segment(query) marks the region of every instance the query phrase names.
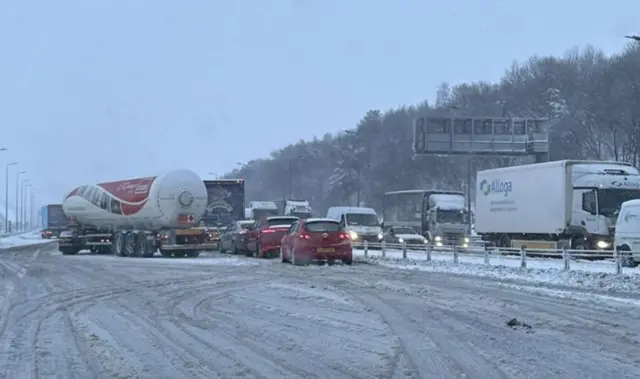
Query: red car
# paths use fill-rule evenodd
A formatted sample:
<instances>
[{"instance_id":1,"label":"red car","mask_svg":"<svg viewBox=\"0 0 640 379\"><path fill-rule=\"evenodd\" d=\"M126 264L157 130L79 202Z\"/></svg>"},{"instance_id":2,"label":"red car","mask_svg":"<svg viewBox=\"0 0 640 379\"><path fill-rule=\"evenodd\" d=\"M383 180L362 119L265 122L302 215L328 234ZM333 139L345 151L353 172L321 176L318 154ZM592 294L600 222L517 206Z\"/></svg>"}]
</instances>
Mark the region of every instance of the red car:
<instances>
[{"instance_id":1,"label":"red car","mask_svg":"<svg viewBox=\"0 0 640 379\"><path fill-rule=\"evenodd\" d=\"M253 225L249 227L245 235L246 241L245 253L249 256L253 256L261 258L272 256L276 256L280 248L282 239L294 222L298 221L298 217L286 216L273 216L269 217L264 217Z\"/></svg>"},{"instance_id":2,"label":"red car","mask_svg":"<svg viewBox=\"0 0 640 379\"><path fill-rule=\"evenodd\" d=\"M294 223L282 240L282 245L280 249L281 262L290 262L295 265L307 264L313 261L326 261L331 265L337 260L341 260L344 264L351 265L353 256L351 240L349 236L343 229L337 220L318 218L313 219L300 220Z\"/></svg>"}]
</instances>

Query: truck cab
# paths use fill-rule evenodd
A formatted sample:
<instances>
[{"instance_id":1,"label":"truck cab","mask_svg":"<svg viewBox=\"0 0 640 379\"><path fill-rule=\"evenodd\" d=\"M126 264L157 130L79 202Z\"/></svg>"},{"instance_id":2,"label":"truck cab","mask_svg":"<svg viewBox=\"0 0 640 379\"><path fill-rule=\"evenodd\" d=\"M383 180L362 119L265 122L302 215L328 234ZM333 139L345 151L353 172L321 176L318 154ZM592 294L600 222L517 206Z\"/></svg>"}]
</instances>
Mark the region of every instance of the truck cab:
<instances>
[{"instance_id":1,"label":"truck cab","mask_svg":"<svg viewBox=\"0 0 640 379\"><path fill-rule=\"evenodd\" d=\"M249 204L250 212L253 220L261 220L266 217L278 216L278 209L276 203L272 201L251 201Z\"/></svg>"},{"instance_id":2,"label":"truck cab","mask_svg":"<svg viewBox=\"0 0 640 379\"><path fill-rule=\"evenodd\" d=\"M312 217L312 210L308 201L306 200L298 200L288 199L279 202L279 207L283 216L290 216L297 217L301 219L306 219Z\"/></svg>"},{"instance_id":3,"label":"truck cab","mask_svg":"<svg viewBox=\"0 0 640 379\"><path fill-rule=\"evenodd\" d=\"M460 194L431 194L425 200L423 214L423 235L436 246L442 246L443 244L467 247L469 243L469 225L468 214L465 203L465 197Z\"/></svg>"}]
</instances>

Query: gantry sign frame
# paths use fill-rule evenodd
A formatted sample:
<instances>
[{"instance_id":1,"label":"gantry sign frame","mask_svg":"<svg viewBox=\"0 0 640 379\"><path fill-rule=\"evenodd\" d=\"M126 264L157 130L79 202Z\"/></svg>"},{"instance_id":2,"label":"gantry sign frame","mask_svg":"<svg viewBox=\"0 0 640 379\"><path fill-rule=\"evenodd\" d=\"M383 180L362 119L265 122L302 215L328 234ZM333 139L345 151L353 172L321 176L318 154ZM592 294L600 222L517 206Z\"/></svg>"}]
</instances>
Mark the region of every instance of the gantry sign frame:
<instances>
[{"instance_id":1,"label":"gantry sign frame","mask_svg":"<svg viewBox=\"0 0 640 379\"><path fill-rule=\"evenodd\" d=\"M414 123L414 137L413 150L415 155L447 155L502 156L506 157L525 156L534 156L537 162L547 161L549 153L548 129L550 125L548 119L542 118L471 117L427 117L417 117Z\"/></svg>"},{"instance_id":2,"label":"gantry sign frame","mask_svg":"<svg viewBox=\"0 0 640 379\"><path fill-rule=\"evenodd\" d=\"M439 117L421 116L414 121L414 132L413 151L415 155L432 155L467 156L467 211L471 216L471 161L474 156L513 157L533 156L536 162L549 161L549 145L548 132L550 125L549 120L544 118L469 117ZM472 224L472 220L469 216L469 228Z\"/></svg>"}]
</instances>

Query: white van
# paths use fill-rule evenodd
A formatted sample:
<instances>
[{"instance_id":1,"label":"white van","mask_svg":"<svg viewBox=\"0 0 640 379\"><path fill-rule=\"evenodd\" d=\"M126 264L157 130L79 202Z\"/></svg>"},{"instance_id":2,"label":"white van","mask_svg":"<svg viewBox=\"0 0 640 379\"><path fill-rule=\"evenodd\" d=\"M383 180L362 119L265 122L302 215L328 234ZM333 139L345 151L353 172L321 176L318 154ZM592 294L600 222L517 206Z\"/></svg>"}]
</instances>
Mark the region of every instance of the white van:
<instances>
[{"instance_id":1,"label":"white van","mask_svg":"<svg viewBox=\"0 0 640 379\"><path fill-rule=\"evenodd\" d=\"M623 265L629 267L636 267L640 261L640 200L630 200L622 203L616 223L614 238L614 246L623 254Z\"/></svg>"},{"instance_id":2,"label":"white van","mask_svg":"<svg viewBox=\"0 0 640 379\"><path fill-rule=\"evenodd\" d=\"M382 241L383 237L382 229L375 210L371 208L359 207L332 207L327 210L327 218L339 221L346 232L348 232L351 238L355 242L365 241L378 243Z\"/></svg>"}]
</instances>

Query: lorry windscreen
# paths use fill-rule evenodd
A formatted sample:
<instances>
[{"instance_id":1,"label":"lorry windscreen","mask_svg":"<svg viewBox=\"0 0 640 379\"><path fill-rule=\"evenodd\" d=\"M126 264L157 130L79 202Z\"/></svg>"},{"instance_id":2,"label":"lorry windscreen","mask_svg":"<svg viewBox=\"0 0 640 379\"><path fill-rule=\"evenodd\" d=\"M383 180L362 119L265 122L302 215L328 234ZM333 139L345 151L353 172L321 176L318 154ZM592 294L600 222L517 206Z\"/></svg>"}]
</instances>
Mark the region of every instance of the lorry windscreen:
<instances>
[{"instance_id":1,"label":"lorry windscreen","mask_svg":"<svg viewBox=\"0 0 640 379\"><path fill-rule=\"evenodd\" d=\"M599 189L598 191L599 213L605 216L610 217L618 213L623 202L636 199L640 199L640 189Z\"/></svg>"},{"instance_id":2,"label":"lorry windscreen","mask_svg":"<svg viewBox=\"0 0 640 379\"><path fill-rule=\"evenodd\" d=\"M467 216L466 211L462 210L451 210L437 209L437 223L449 223L458 224L467 222Z\"/></svg>"}]
</instances>

